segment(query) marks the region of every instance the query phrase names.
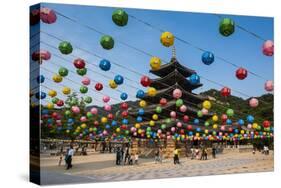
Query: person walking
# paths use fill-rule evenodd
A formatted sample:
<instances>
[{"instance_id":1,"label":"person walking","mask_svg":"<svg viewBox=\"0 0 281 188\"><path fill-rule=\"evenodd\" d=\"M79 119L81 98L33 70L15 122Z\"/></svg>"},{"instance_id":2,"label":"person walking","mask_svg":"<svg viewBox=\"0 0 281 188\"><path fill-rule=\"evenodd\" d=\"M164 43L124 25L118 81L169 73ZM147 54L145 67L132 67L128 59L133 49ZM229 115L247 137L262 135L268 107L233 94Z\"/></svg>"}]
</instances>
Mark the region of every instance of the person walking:
<instances>
[{"instance_id":1,"label":"person walking","mask_svg":"<svg viewBox=\"0 0 281 188\"><path fill-rule=\"evenodd\" d=\"M138 164L138 160L139 156L138 158L138 152L136 152L134 156L134 162L137 166Z\"/></svg>"},{"instance_id":2,"label":"person walking","mask_svg":"<svg viewBox=\"0 0 281 188\"><path fill-rule=\"evenodd\" d=\"M175 166L176 164L180 164L179 159L179 152L178 148L175 148L174 153L174 162Z\"/></svg>"},{"instance_id":3,"label":"person walking","mask_svg":"<svg viewBox=\"0 0 281 188\"><path fill-rule=\"evenodd\" d=\"M121 151L119 147L118 146L116 153L116 165L120 165L121 155Z\"/></svg>"},{"instance_id":4,"label":"person walking","mask_svg":"<svg viewBox=\"0 0 281 188\"><path fill-rule=\"evenodd\" d=\"M66 159L67 163L67 169L66 167L67 170L71 168L72 168L72 159L74 154L74 150L72 145L70 145L70 148L67 155L67 161Z\"/></svg>"},{"instance_id":5,"label":"person walking","mask_svg":"<svg viewBox=\"0 0 281 188\"><path fill-rule=\"evenodd\" d=\"M154 162L156 163L159 162L159 149L156 149L155 154Z\"/></svg>"}]
</instances>

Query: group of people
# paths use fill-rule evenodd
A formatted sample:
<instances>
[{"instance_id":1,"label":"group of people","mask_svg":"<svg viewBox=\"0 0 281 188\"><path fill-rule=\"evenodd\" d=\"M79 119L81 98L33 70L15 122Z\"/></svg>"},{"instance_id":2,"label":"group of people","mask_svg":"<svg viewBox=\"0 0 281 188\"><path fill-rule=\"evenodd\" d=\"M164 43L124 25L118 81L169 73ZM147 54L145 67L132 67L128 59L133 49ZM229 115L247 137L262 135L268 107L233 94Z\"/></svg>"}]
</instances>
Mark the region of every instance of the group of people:
<instances>
[{"instance_id":1,"label":"group of people","mask_svg":"<svg viewBox=\"0 0 281 188\"><path fill-rule=\"evenodd\" d=\"M134 154L130 152L130 148L128 147L123 148L122 146L122 148L118 147L116 153L116 165L124 165L128 164L129 165L138 164L138 154L136 151Z\"/></svg>"}]
</instances>

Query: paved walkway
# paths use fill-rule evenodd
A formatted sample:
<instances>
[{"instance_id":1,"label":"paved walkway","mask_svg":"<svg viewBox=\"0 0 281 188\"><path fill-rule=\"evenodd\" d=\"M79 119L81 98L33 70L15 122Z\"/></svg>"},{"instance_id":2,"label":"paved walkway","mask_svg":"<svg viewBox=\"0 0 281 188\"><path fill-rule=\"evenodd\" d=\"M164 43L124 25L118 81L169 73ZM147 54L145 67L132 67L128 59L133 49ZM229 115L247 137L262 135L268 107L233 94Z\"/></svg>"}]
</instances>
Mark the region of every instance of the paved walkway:
<instances>
[{"instance_id":1,"label":"paved walkway","mask_svg":"<svg viewBox=\"0 0 281 188\"><path fill-rule=\"evenodd\" d=\"M171 159L163 161L163 164L155 164L152 159L140 159L140 165L126 166L114 166L114 159L115 155L111 154L97 154L95 159L89 160L95 156L88 156L86 161L81 160L83 156L78 159L74 160L74 168L68 171L67 171L62 167L48 165L45 160L45 167L43 167L43 177L46 176L44 180L50 180L49 183L55 184L64 183L73 183L73 181L78 183L85 182L99 182L118 181L131 180L148 179L171 178L179 177L198 176L224 174L257 172L265 172L273 170L273 153L267 156L258 153L254 155L250 153L230 153L218 155L218 159L211 159L204 161L181 158L181 165L174 165ZM68 177L73 177L71 182L68 182ZM51 180L51 176L55 176L55 180ZM84 161L75 164L75 161Z\"/></svg>"}]
</instances>

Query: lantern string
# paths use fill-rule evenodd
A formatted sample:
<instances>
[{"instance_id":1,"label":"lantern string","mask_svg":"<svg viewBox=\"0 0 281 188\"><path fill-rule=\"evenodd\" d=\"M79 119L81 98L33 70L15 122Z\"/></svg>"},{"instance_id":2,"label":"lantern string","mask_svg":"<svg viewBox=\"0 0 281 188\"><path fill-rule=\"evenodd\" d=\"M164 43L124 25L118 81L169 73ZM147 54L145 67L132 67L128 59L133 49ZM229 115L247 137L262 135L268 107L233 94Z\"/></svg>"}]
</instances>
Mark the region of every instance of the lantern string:
<instances>
[{"instance_id":1,"label":"lantern string","mask_svg":"<svg viewBox=\"0 0 281 188\"><path fill-rule=\"evenodd\" d=\"M266 41L266 39L255 33L249 30L242 26L235 23L235 26L241 30L249 34L262 41ZM223 16L218 14L212 14L214 15L221 19L223 18Z\"/></svg>"},{"instance_id":2,"label":"lantern string","mask_svg":"<svg viewBox=\"0 0 281 188\"><path fill-rule=\"evenodd\" d=\"M143 74L138 71L120 64L115 61L111 61L112 63L113 64L128 71L132 72L138 75L146 75L144 74ZM87 53L96 57L100 59L103 59L103 57L93 52L80 47L80 45L75 45L75 49L76 48ZM210 80L205 77L200 75L200 77L201 77L207 81L217 85L221 87L224 87L224 85L218 82ZM62 37L54 36L54 35L44 31L40 31L43 33L47 35L60 41L62 41L64 40L60 38ZM250 96L236 89L231 89L234 91L240 94L241 94L246 97L250 98L253 96ZM164 62L169 63L168 61L163 60ZM177 67L177 68L182 69L181 67ZM264 101L264 103L268 103L266 102ZM160 83L163 84L165 83Z\"/></svg>"}]
</instances>

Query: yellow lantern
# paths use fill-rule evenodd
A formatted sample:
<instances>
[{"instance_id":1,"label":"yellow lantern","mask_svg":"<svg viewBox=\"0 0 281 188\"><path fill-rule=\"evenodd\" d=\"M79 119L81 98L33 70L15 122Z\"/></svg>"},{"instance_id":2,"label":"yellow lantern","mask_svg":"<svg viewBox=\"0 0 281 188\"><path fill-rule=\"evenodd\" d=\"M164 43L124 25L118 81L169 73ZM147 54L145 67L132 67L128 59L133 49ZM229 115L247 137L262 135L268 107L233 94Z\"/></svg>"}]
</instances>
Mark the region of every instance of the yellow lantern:
<instances>
[{"instance_id":1,"label":"yellow lantern","mask_svg":"<svg viewBox=\"0 0 281 188\"><path fill-rule=\"evenodd\" d=\"M66 130L66 133L69 133L70 131L71 130Z\"/></svg>"},{"instance_id":2,"label":"yellow lantern","mask_svg":"<svg viewBox=\"0 0 281 188\"><path fill-rule=\"evenodd\" d=\"M211 107L211 102L209 100L205 100L203 103L203 108L207 109L208 111Z\"/></svg>"},{"instance_id":3,"label":"yellow lantern","mask_svg":"<svg viewBox=\"0 0 281 188\"><path fill-rule=\"evenodd\" d=\"M197 138L198 137L201 135L198 133L195 134Z\"/></svg>"},{"instance_id":4,"label":"yellow lantern","mask_svg":"<svg viewBox=\"0 0 281 188\"><path fill-rule=\"evenodd\" d=\"M82 125L81 123L81 128L84 129L88 126L84 123Z\"/></svg>"},{"instance_id":5,"label":"yellow lantern","mask_svg":"<svg viewBox=\"0 0 281 188\"><path fill-rule=\"evenodd\" d=\"M107 123L107 118L106 117L102 117L101 120L101 121L103 124Z\"/></svg>"},{"instance_id":6,"label":"yellow lantern","mask_svg":"<svg viewBox=\"0 0 281 188\"><path fill-rule=\"evenodd\" d=\"M166 32L168 31L164 32L161 34L160 40L162 44L163 45L167 47L169 47L173 45L174 43L174 35L170 32Z\"/></svg>"},{"instance_id":7,"label":"yellow lantern","mask_svg":"<svg viewBox=\"0 0 281 188\"><path fill-rule=\"evenodd\" d=\"M63 77L57 74L55 74L52 79L53 79L53 81L57 83L61 82L63 78L61 78Z\"/></svg>"},{"instance_id":8,"label":"yellow lantern","mask_svg":"<svg viewBox=\"0 0 281 188\"><path fill-rule=\"evenodd\" d=\"M63 87L63 88L62 90L63 94L67 95L71 93L71 89L68 87Z\"/></svg>"},{"instance_id":9,"label":"yellow lantern","mask_svg":"<svg viewBox=\"0 0 281 188\"><path fill-rule=\"evenodd\" d=\"M161 64L161 59L157 57L152 57L150 60L150 66L152 70L158 70L160 68Z\"/></svg>"},{"instance_id":10,"label":"yellow lantern","mask_svg":"<svg viewBox=\"0 0 281 188\"><path fill-rule=\"evenodd\" d=\"M213 115L212 120L215 122L219 121L218 120L218 116L217 115Z\"/></svg>"},{"instance_id":11,"label":"yellow lantern","mask_svg":"<svg viewBox=\"0 0 281 188\"><path fill-rule=\"evenodd\" d=\"M240 133L243 134L246 132L243 130L241 130Z\"/></svg>"},{"instance_id":12,"label":"yellow lantern","mask_svg":"<svg viewBox=\"0 0 281 188\"><path fill-rule=\"evenodd\" d=\"M52 103L48 103L47 106L48 109L53 109L54 108L54 104Z\"/></svg>"},{"instance_id":13,"label":"yellow lantern","mask_svg":"<svg viewBox=\"0 0 281 188\"><path fill-rule=\"evenodd\" d=\"M153 114L152 119L154 120L158 120L158 115L157 114Z\"/></svg>"},{"instance_id":14,"label":"yellow lantern","mask_svg":"<svg viewBox=\"0 0 281 188\"><path fill-rule=\"evenodd\" d=\"M135 126L135 128L139 129L141 125L138 123L136 123Z\"/></svg>"},{"instance_id":15,"label":"yellow lantern","mask_svg":"<svg viewBox=\"0 0 281 188\"><path fill-rule=\"evenodd\" d=\"M114 89L117 88L118 85L116 84L114 80L109 80L109 84L110 88Z\"/></svg>"},{"instance_id":16,"label":"yellow lantern","mask_svg":"<svg viewBox=\"0 0 281 188\"><path fill-rule=\"evenodd\" d=\"M89 132L93 132L93 128L89 128Z\"/></svg>"},{"instance_id":17,"label":"yellow lantern","mask_svg":"<svg viewBox=\"0 0 281 188\"><path fill-rule=\"evenodd\" d=\"M141 107L145 107L147 104L145 100L141 100L139 103L140 108Z\"/></svg>"},{"instance_id":18,"label":"yellow lantern","mask_svg":"<svg viewBox=\"0 0 281 188\"><path fill-rule=\"evenodd\" d=\"M58 93L54 90L50 90L48 93L49 96L51 97L55 97L57 94Z\"/></svg>"},{"instance_id":19,"label":"yellow lantern","mask_svg":"<svg viewBox=\"0 0 281 188\"><path fill-rule=\"evenodd\" d=\"M204 132L206 133L204 134L209 134L207 133L209 132L207 128Z\"/></svg>"},{"instance_id":20,"label":"yellow lantern","mask_svg":"<svg viewBox=\"0 0 281 188\"><path fill-rule=\"evenodd\" d=\"M149 123L150 126L154 126L155 125L155 121L151 120Z\"/></svg>"},{"instance_id":21,"label":"yellow lantern","mask_svg":"<svg viewBox=\"0 0 281 188\"><path fill-rule=\"evenodd\" d=\"M218 125L217 124L213 124L213 129L217 129L218 127Z\"/></svg>"},{"instance_id":22,"label":"yellow lantern","mask_svg":"<svg viewBox=\"0 0 281 188\"><path fill-rule=\"evenodd\" d=\"M138 134L141 134L142 132L142 130L140 129L138 129Z\"/></svg>"},{"instance_id":23,"label":"yellow lantern","mask_svg":"<svg viewBox=\"0 0 281 188\"><path fill-rule=\"evenodd\" d=\"M120 132L120 128L116 128L116 132Z\"/></svg>"},{"instance_id":24,"label":"yellow lantern","mask_svg":"<svg viewBox=\"0 0 281 188\"><path fill-rule=\"evenodd\" d=\"M252 127L254 128L252 129L257 129L258 125L257 123L253 123Z\"/></svg>"},{"instance_id":25,"label":"yellow lantern","mask_svg":"<svg viewBox=\"0 0 281 188\"><path fill-rule=\"evenodd\" d=\"M153 87L149 87L147 92L148 96L154 97L157 93L157 90Z\"/></svg>"}]
</instances>

